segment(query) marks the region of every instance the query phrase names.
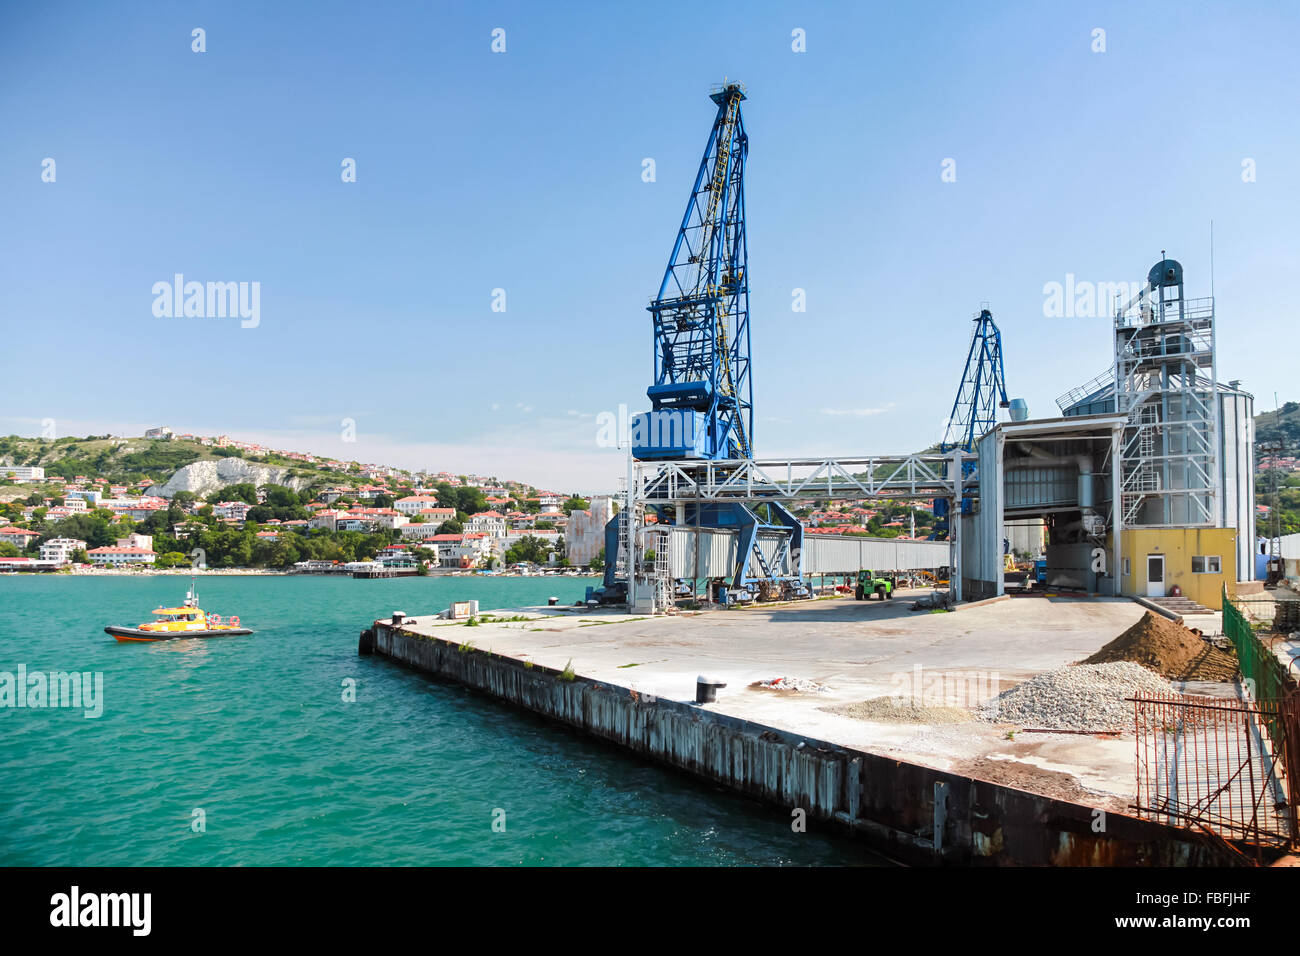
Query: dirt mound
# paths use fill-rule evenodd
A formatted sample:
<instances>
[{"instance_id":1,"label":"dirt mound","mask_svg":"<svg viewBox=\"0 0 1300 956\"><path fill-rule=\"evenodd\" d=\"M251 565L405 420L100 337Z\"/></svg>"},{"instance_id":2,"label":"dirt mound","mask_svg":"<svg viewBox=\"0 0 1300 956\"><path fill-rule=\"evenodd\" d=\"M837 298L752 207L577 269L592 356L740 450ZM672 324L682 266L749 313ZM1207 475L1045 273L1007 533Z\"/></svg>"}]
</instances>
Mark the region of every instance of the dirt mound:
<instances>
[{"instance_id":1,"label":"dirt mound","mask_svg":"<svg viewBox=\"0 0 1300 956\"><path fill-rule=\"evenodd\" d=\"M1235 655L1223 650L1204 640L1198 632L1148 610L1141 619L1118 637L1080 663L1093 664L1121 661L1135 662L1172 680L1232 681L1237 675L1238 669Z\"/></svg>"}]
</instances>

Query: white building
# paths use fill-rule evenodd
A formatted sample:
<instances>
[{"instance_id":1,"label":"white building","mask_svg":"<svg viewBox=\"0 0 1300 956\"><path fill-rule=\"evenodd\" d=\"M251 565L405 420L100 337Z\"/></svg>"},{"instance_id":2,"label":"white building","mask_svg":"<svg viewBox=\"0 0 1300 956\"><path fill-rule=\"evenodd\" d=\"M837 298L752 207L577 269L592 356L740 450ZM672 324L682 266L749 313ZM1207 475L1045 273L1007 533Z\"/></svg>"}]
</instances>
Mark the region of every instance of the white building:
<instances>
[{"instance_id":1,"label":"white building","mask_svg":"<svg viewBox=\"0 0 1300 956\"><path fill-rule=\"evenodd\" d=\"M461 543L453 549L453 553L460 559L462 563L467 562L471 565L478 565L483 563L492 553L493 538L489 535L481 533L468 533L463 535Z\"/></svg>"},{"instance_id":2,"label":"white building","mask_svg":"<svg viewBox=\"0 0 1300 956\"><path fill-rule=\"evenodd\" d=\"M462 535L445 534L431 536L423 540L422 546L437 549L439 566L446 568L463 568L480 566L492 554L492 544L495 539L485 534L466 534Z\"/></svg>"},{"instance_id":3,"label":"white building","mask_svg":"<svg viewBox=\"0 0 1300 956\"><path fill-rule=\"evenodd\" d=\"M363 515L346 514L336 517L334 530L340 532L352 531L357 532L368 532L374 529L374 523L372 519Z\"/></svg>"},{"instance_id":4,"label":"white building","mask_svg":"<svg viewBox=\"0 0 1300 956\"><path fill-rule=\"evenodd\" d=\"M92 549L87 552L89 560L93 563L104 565L135 564L153 564L156 558L155 552L151 549L132 547L125 547L120 546L108 546Z\"/></svg>"},{"instance_id":5,"label":"white building","mask_svg":"<svg viewBox=\"0 0 1300 956\"><path fill-rule=\"evenodd\" d=\"M53 561L63 565L72 561L71 554L77 550L86 548L87 544L84 540L61 537L47 540L40 547L40 560L45 561Z\"/></svg>"},{"instance_id":6,"label":"white building","mask_svg":"<svg viewBox=\"0 0 1300 956\"><path fill-rule=\"evenodd\" d=\"M456 519L456 510L453 508L439 508L436 507L423 509L417 514L421 519L427 523L431 523L435 526L439 526L446 521L451 521Z\"/></svg>"},{"instance_id":7,"label":"white building","mask_svg":"<svg viewBox=\"0 0 1300 956\"><path fill-rule=\"evenodd\" d=\"M507 533L507 521L503 515L494 511L485 511L471 516L466 530L471 533L488 535L495 538L504 538Z\"/></svg>"},{"instance_id":8,"label":"white building","mask_svg":"<svg viewBox=\"0 0 1300 956\"><path fill-rule=\"evenodd\" d=\"M338 519L348 517L346 512L333 509L323 509L312 516L309 522L309 526L314 529L323 528L332 531L336 530L336 526Z\"/></svg>"},{"instance_id":9,"label":"white building","mask_svg":"<svg viewBox=\"0 0 1300 956\"><path fill-rule=\"evenodd\" d=\"M388 529L400 529L409 523L409 516L390 508L375 508L371 509L364 509L364 513L375 522L376 526Z\"/></svg>"},{"instance_id":10,"label":"white building","mask_svg":"<svg viewBox=\"0 0 1300 956\"><path fill-rule=\"evenodd\" d=\"M416 568L417 560L413 552L400 545L390 545L381 550L374 559L384 567L391 568Z\"/></svg>"},{"instance_id":11,"label":"white building","mask_svg":"<svg viewBox=\"0 0 1300 956\"><path fill-rule=\"evenodd\" d=\"M409 517L423 510L436 507L439 502L435 496L416 494L397 499L394 503L394 508Z\"/></svg>"},{"instance_id":12,"label":"white building","mask_svg":"<svg viewBox=\"0 0 1300 956\"><path fill-rule=\"evenodd\" d=\"M244 522L251 507L247 502L241 501L227 501L219 502L213 505L213 516L221 519L231 519Z\"/></svg>"},{"instance_id":13,"label":"white building","mask_svg":"<svg viewBox=\"0 0 1300 956\"><path fill-rule=\"evenodd\" d=\"M21 550L25 549L30 542L40 537L38 533L27 529L14 527L2 527L0 531L0 542L14 545Z\"/></svg>"},{"instance_id":14,"label":"white building","mask_svg":"<svg viewBox=\"0 0 1300 956\"><path fill-rule=\"evenodd\" d=\"M438 523L426 522L419 524L406 524L400 527L401 536L406 540L421 541L427 541L437 535Z\"/></svg>"},{"instance_id":15,"label":"white building","mask_svg":"<svg viewBox=\"0 0 1300 956\"><path fill-rule=\"evenodd\" d=\"M11 477L18 481L43 481L45 476L43 467L11 465L0 465L0 478Z\"/></svg>"}]
</instances>

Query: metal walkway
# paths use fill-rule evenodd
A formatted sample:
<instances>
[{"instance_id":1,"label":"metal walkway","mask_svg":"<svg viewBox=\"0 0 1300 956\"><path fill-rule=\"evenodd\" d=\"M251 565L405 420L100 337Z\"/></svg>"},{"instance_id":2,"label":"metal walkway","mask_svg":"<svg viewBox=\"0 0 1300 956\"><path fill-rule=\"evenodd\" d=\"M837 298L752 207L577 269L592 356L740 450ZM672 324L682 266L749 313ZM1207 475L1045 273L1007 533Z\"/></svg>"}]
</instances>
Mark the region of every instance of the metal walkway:
<instances>
[{"instance_id":1,"label":"metal walkway","mask_svg":"<svg viewBox=\"0 0 1300 956\"><path fill-rule=\"evenodd\" d=\"M954 498L978 496L978 473L974 466L976 456L959 450L946 454L828 458L749 459L710 461L679 460L634 462L633 486L638 500L659 502L739 500L743 501L784 500L814 497L852 500L914 498Z\"/></svg>"}]
</instances>

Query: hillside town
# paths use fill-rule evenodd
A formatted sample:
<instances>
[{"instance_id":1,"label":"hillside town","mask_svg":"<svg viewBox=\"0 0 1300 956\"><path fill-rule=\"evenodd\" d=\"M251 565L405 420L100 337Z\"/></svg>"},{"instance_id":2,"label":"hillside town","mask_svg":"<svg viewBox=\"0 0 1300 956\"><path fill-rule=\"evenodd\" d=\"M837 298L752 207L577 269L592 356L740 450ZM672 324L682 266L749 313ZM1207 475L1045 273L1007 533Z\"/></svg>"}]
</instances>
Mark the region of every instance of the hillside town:
<instances>
[{"instance_id":1,"label":"hillside town","mask_svg":"<svg viewBox=\"0 0 1300 956\"><path fill-rule=\"evenodd\" d=\"M578 496L484 475L406 470L383 465L351 462L217 436L176 433L164 426L145 432L146 447L154 450L186 442L252 462L295 463L310 469L314 478L301 490L274 483L233 482L205 494L170 489L185 472L141 474L124 481L69 467L66 456L50 466L15 462L20 455L0 454L0 571L138 571L203 566L217 569L258 568L291 572L421 573L584 568L596 571L603 567L605 525L617 512L616 495ZM809 533L882 537L925 537L934 522L926 501L891 502L869 507L860 502L810 499L793 502ZM108 447L129 449L136 440L105 436Z\"/></svg>"},{"instance_id":2,"label":"hillside town","mask_svg":"<svg viewBox=\"0 0 1300 956\"><path fill-rule=\"evenodd\" d=\"M147 570L177 567L258 567L290 571L320 571L368 566L417 572L533 567L598 566L604 523L613 510L608 497L594 501L489 476L409 471L380 465L349 462L220 437L175 434L164 426L145 433L151 446L175 440L231 451L248 460L290 461L341 475L337 484L317 479L300 492L283 485L236 482L202 496L188 491L165 492L168 474L144 474L124 484L100 475L0 460L0 571L79 569ZM579 536L570 546L564 537L572 522Z\"/></svg>"}]
</instances>

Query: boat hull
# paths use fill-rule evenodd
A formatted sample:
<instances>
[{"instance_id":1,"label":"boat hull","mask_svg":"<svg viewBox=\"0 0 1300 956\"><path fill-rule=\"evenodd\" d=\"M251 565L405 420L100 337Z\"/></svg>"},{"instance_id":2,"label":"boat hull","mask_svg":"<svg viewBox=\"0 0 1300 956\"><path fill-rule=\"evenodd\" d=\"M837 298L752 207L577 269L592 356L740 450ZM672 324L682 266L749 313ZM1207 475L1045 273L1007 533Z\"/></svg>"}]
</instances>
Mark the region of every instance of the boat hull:
<instances>
[{"instance_id":1,"label":"boat hull","mask_svg":"<svg viewBox=\"0 0 1300 956\"><path fill-rule=\"evenodd\" d=\"M240 627L184 631L147 631L137 628L113 626L107 626L103 629L119 641L126 642L152 642L181 639L247 635L254 633L251 629Z\"/></svg>"}]
</instances>

